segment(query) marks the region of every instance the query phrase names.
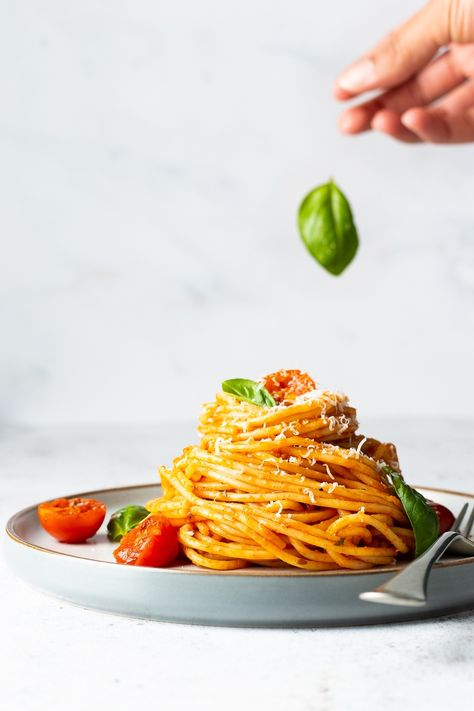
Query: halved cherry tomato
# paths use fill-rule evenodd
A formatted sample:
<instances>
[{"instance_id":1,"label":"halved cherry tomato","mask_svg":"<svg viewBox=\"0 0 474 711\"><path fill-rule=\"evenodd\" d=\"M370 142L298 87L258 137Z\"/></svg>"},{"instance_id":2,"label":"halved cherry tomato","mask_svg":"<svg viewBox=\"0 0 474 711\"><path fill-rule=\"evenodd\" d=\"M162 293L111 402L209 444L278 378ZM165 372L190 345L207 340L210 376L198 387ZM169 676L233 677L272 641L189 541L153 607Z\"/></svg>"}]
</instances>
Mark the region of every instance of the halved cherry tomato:
<instances>
[{"instance_id":1,"label":"halved cherry tomato","mask_svg":"<svg viewBox=\"0 0 474 711\"><path fill-rule=\"evenodd\" d=\"M76 543L83 542L94 535L100 527L105 517L106 505L94 499L76 498L68 499L62 498L40 504L38 508L38 515L42 526L51 536L64 543Z\"/></svg>"},{"instance_id":2,"label":"halved cherry tomato","mask_svg":"<svg viewBox=\"0 0 474 711\"><path fill-rule=\"evenodd\" d=\"M440 531L440 535L450 529L455 520L455 518L451 511L446 507L438 503L434 502L428 499L427 502L431 508L435 511L438 517Z\"/></svg>"},{"instance_id":3,"label":"halved cherry tomato","mask_svg":"<svg viewBox=\"0 0 474 711\"><path fill-rule=\"evenodd\" d=\"M176 531L167 518L159 514L151 514L123 536L119 545L114 551L114 556L117 562L123 564L140 566L161 567L165 566L176 558L179 552L179 545Z\"/></svg>"},{"instance_id":4,"label":"halved cherry tomato","mask_svg":"<svg viewBox=\"0 0 474 711\"><path fill-rule=\"evenodd\" d=\"M277 402L292 402L300 395L315 389L316 385L312 378L306 373L303 373L299 370L280 370L280 371L267 375L262 378L262 383L267 390L271 393Z\"/></svg>"}]
</instances>

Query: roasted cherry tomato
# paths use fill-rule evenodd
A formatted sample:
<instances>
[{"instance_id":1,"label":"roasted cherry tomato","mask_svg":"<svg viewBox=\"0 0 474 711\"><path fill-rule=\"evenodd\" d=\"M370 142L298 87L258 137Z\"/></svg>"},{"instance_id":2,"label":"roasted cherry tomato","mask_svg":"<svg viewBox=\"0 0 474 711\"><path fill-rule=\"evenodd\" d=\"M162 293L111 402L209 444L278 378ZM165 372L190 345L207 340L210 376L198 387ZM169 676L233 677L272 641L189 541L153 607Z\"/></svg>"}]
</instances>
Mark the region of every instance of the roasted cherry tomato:
<instances>
[{"instance_id":1,"label":"roasted cherry tomato","mask_svg":"<svg viewBox=\"0 0 474 711\"><path fill-rule=\"evenodd\" d=\"M122 537L120 545L114 551L114 556L117 562L123 564L140 566L161 567L165 566L176 558L179 552L179 545L176 531L168 519L159 514L151 514Z\"/></svg>"},{"instance_id":2,"label":"roasted cherry tomato","mask_svg":"<svg viewBox=\"0 0 474 711\"><path fill-rule=\"evenodd\" d=\"M431 508L435 511L438 517L440 531L440 535L450 529L455 520L454 516L450 510L444 506L438 503L428 500L427 502Z\"/></svg>"},{"instance_id":3,"label":"roasted cherry tomato","mask_svg":"<svg viewBox=\"0 0 474 711\"><path fill-rule=\"evenodd\" d=\"M308 374L303 373L299 370L280 370L280 371L264 376L262 382L267 391L271 393L275 400L280 403L285 402L292 402L298 396L315 389L316 385L312 378Z\"/></svg>"},{"instance_id":4,"label":"roasted cherry tomato","mask_svg":"<svg viewBox=\"0 0 474 711\"><path fill-rule=\"evenodd\" d=\"M93 499L75 498L68 499L62 498L43 503L38 506L38 515L43 528L52 536L62 543L77 543L82 542L95 535L105 518L106 508L105 504Z\"/></svg>"}]
</instances>

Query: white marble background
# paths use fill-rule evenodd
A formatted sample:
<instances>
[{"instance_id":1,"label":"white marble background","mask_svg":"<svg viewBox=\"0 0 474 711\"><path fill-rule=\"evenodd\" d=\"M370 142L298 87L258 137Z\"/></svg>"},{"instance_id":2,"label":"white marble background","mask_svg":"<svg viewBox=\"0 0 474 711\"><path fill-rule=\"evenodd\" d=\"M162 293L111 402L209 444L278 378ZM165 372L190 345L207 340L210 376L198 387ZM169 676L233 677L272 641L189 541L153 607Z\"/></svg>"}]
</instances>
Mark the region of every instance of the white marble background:
<instances>
[{"instance_id":1,"label":"white marble background","mask_svg":"<svg viewBox=\"0 0 474 711\"><path fill-rule=\"evenodd\" d=\"M331 100L330 85L340 69L421 3L400 0L320 1L233 0L111 1L20 0L0 6L0 233L3 247L0 262L0 420L11 423L140 422L193 418L202 400L212 396L223 377L254 376L283 366L310 369L323 385L347 390L366 415L472 415L474 339L474 242L473 169L474 147L408 147L372 134L352 139L338 135L335 122L339 107ZM327 275L306 254L295 229L296 208L305 191L333 175L351 199L363 243L356 261L339 280Z\"/></svg>"}]
</instances>

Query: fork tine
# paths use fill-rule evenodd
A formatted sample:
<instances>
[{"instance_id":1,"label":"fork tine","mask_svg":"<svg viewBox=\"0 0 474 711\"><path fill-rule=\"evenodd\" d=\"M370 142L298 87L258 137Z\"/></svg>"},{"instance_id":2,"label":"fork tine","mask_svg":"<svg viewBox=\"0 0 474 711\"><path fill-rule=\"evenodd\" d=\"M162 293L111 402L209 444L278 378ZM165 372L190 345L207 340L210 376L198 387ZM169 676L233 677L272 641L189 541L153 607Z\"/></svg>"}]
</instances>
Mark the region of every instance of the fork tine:
<instances>
[{"instance_id":1,"label":"fork tine","mask_svg":"<svg viewBox=\"0 0 474 711\"><path fill-rule=\"evenodd\" d=\"M474 506L470 514L469 518L463 531L463 536L468 537L471 532L472 529L474 524Z\"/></svg>"},{"instance_id":2,"label":"fork tine","mask_svg":"<svg viewBox=\"0 0 474 711\"><path fill-rule=\"evenodd\" d=\"M451 530L455 531L459 531L459 528L463 520L465 515L468 508L468 503L466 502L461 509L459 513L451 527Z\"/></svg>"}]
</instances>

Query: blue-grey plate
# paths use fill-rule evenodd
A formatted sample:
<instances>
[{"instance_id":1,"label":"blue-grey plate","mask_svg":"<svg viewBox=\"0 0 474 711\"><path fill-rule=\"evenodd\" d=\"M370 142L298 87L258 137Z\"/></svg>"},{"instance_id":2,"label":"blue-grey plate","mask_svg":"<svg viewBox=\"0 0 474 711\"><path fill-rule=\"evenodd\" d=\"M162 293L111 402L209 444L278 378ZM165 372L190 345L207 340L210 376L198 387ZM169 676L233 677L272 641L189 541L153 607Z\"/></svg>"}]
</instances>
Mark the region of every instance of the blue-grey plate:
<instances>
[{"instance_id":1,"label":"blue-grey plate","mask_svg":"<svg viewBox=\"0 0 474 711\"><path fill-rule=\"evenodd\" d=\"M226 572L204 570L184 561L167 568L149 568L117 565L112 554L115 545L107 540L105 524L94 538L83 544L61 544L50 537L40 526L35 505L14 514L7 523L6 553L9 564L15 573L36 588L60 598L83 606L134 617L177 622L214 625L277 627L356 625L420 619L474 608L474 558L446 558L436 565L430 579L428 604L421 609L375 604L359 600L359 593L370 590L387 580L400 566L364 571L307 572L294 569L265 569L258 567ZM141 504L161 494L159 485L144 485L82 493L76 495L96 498L106 503L108 514L127 504ZM426 497L442 503L456 514L466 500L474 504L474 496L445 490L419 488Z\"/></svg>"}]
</instances>

